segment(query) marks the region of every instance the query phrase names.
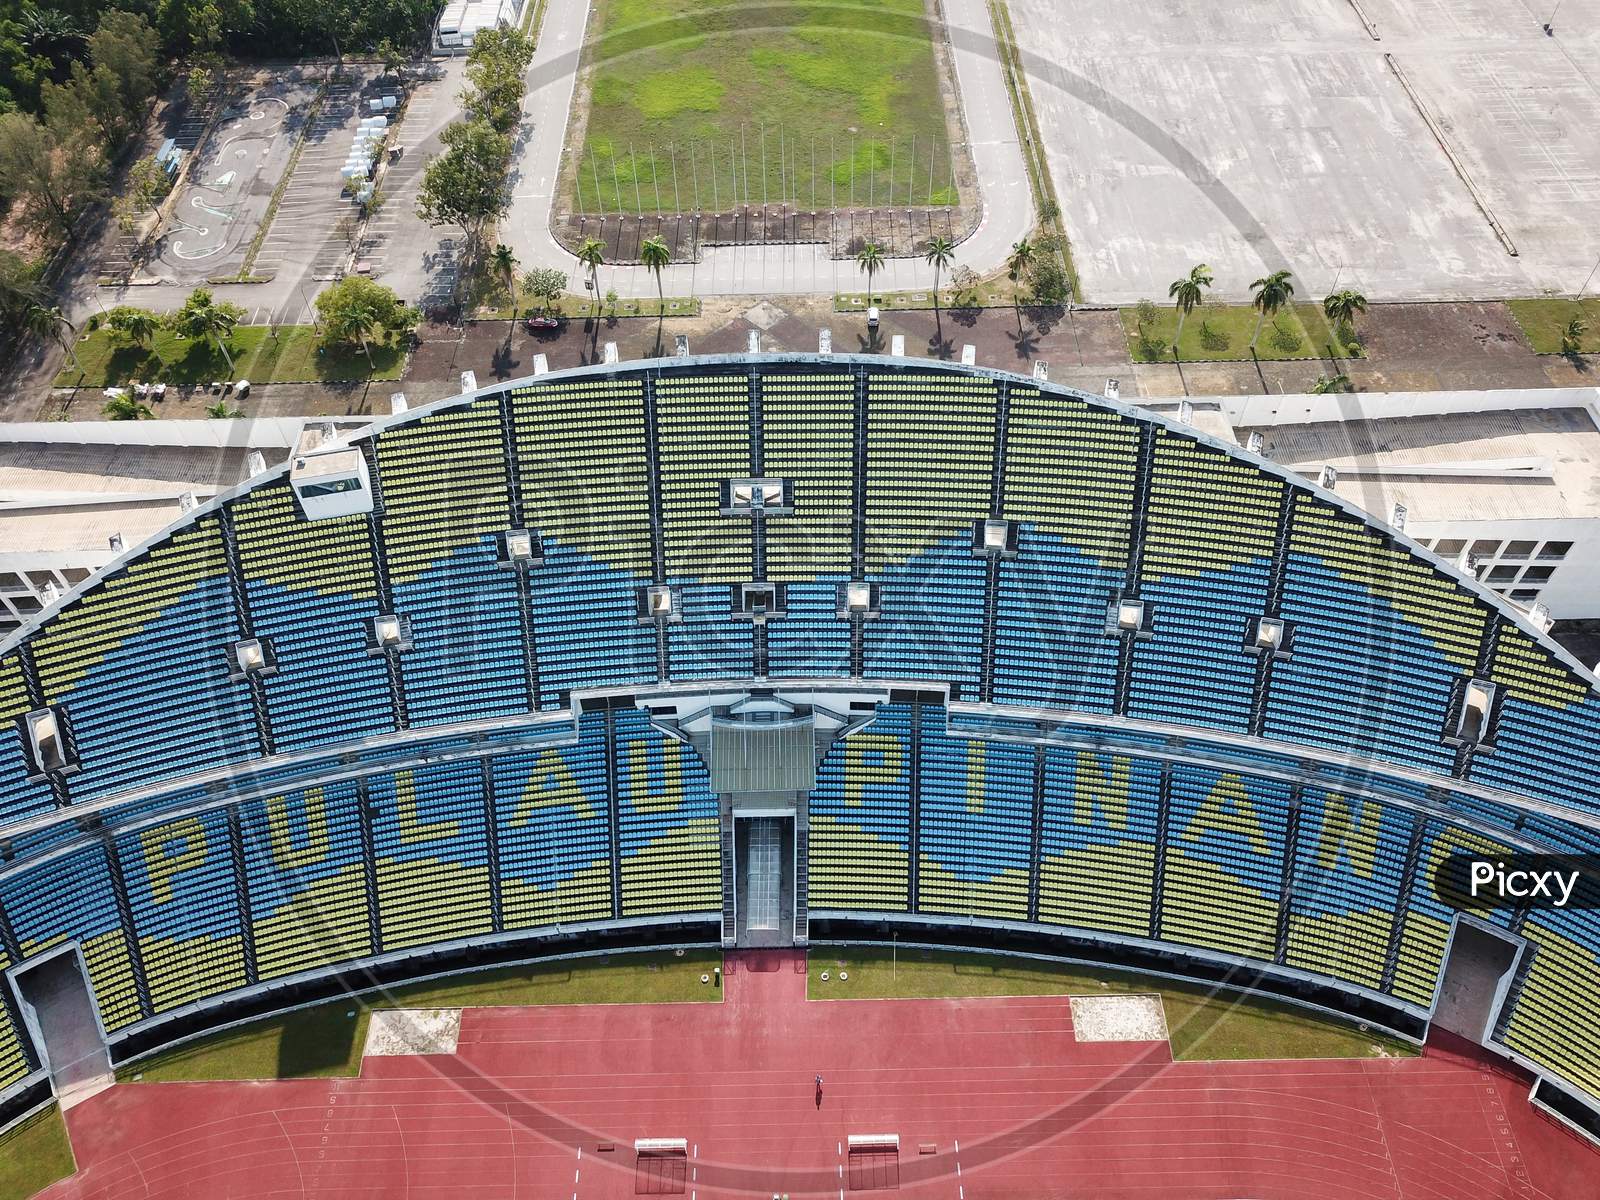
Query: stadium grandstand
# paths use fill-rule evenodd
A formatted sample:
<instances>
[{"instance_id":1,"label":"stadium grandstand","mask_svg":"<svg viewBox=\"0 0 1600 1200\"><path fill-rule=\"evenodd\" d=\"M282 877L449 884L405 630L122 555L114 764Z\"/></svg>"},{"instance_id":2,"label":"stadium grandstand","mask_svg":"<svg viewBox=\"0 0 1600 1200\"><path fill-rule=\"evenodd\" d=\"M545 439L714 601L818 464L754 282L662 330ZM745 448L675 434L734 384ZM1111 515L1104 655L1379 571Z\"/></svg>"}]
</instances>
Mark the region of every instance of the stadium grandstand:
<instances>
[{"instance_id":1,"label":"stadium grandstand","mask_svg":"<svg viewBox=\"0 0 1600 1200\"><path fill-rule=\"evenodd\" d=\"M1466 1034L1537 1076L1535 1099L1581 1126L1600 1113L1600 911L1461 903L1437 882L1451 856L1600 852L1600 702L1593 677L1496 593L1337 496L1252 453L1136 407L1003 372L907 359L754 354L586 367L488 387L342 433L309 429L288 461L213 497L75 586L0 644L0 970L0 1097L17 1113L50 1093L38 1026L24 1011L29 975L47 963L77 964L114 1063L208 1028L333 992L349 976L393 980L562 947L699 943L761 947L889 937L1066 954L1250 986L1420 1040L1447 992L1472 991ZM1450 976L1462 947L1494 969L1467 982Z\"/></svg>"}]
</instances>

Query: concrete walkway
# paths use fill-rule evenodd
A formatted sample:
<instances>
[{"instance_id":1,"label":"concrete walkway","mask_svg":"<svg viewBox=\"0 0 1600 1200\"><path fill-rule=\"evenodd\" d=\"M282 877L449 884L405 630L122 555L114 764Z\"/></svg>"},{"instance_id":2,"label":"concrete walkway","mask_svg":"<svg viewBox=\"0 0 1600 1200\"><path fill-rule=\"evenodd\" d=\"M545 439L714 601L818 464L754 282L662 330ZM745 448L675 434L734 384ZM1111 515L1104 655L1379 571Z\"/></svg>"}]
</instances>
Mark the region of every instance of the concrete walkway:
<instances>
[{"instance_id":1,"label":"concrete walkway","mask_svg":"<svg viewBox=\"0 0 1600 1200\"><path fill-rule=\"evenodd\" d=\"M967 130L980 185L983 215L976 232L957 247L956 264L985 274L1002 266L1013 244L1032 231L1034 216L1026 169L985 0L945 0L944 5ZM523 134L512 163L513 199L501 233L525 267L552 267L570 272L574 290L582 289L582 276L574 257L556 242L550 229L590 5L589 0L548 0L537 50L528 72ZM767 295L828 294L862 287L855 263L830 258L819 245L706 248L699 263L676 264L663 271L661 285L667 295ZM599 287L627 297L656 295L657 279L642 266L613 266L600 269ZM874 281L886 291L931 286L931 270L919 259L889 259Z\"/></svg>"}]
</instances>

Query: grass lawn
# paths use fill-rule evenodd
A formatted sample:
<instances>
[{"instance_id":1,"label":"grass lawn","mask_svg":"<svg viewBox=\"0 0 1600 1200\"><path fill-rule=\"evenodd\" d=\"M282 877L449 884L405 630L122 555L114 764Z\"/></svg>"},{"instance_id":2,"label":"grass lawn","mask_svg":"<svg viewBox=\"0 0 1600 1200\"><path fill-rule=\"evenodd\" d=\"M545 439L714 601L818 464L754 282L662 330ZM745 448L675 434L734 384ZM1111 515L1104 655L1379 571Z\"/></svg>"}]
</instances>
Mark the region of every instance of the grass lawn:
<instances>
[{"instance_id":1,"label":"grass lawn","mask_svg":"<svg viewBox=\"0 0 1600 1200\"><path fill-rule=\"evenodd\" d=\"M727 211L736 205L789 204L810 208L957 203L933 42L936 33L918 0L597 0L593 37L585 46L584 67L591 67L588 120L575 162L576 212Z\"/></svg>"},{"instance_id":2,"label":"grass lawn","mask_svg":"<svg viewBox=\"0 0 1600 1200\"><path fill-rule=\"evenodd\" d=\"M75 1172L75 1162L69 1145L65 1127L57 1107L51 1106L20 1124L0 1137L0 1200L26 1200L57 1180Z\"/></svg>"},{"instance_id":3,"label":"grass lawn","mask_svg":"<svg viewBox=\"0 0 1600 1200\"><path fill-rule=\"evenodd\" d=\"M551 1004L705 1002L721 1000L721 991L700 983L700 975L721 964L720 950L687 950L681 959L672 952L647 952L490 970L463 977L399 987L387 991L337 1000L282 1016L270 1018L119 1068L119 1078L127 1081L139 1074L145 1082L354 1076L359 1073L370 1008L513 1006Z\"/></svg>"},{"instance_id":4,"label":"grass lawn","mask_svg":"<svg viewBox=\"0 0 1600 1200\"><path fill-rule=\"evenodd\" d=\"M157 335L149 349L130 345L103 329L87 333L75 346L80 371L69 360L55 381L55 387L124 385L134 379L178 385L206 384L212 381L245 378L254 383L287 382L338 382L399 379L404 366L405 352L402 341L372 345L374 371L359 347L336 346L323 349L312 326L282 326L274 339L268 326L238 326L228 343L235 367L230 371L224 356L210 341L185 340L166 330Z\"/></svg>"},{"instance_id":5,"label":"grass lawn","mask_svg":"<svg viewBox=\"0 0 1600 1200\"><path fill-rule=\"evenodd\" d=\"M1535 352L1552 354L1561 353L1562 335L1569 321L1575 316L1581 316L1588 327L1580 342L1582 352L1600 352L1600 298L1590 298L1580 302L1566 299L1507 300L1507 306Z\"/></svg>"},{"instance_id":6,"label":"grass lawn","mask_svg":"<svg viewBox=\"0 0 1600 1200\"><path fill-rule=\"evenodd\" d=\"M906 998L1129 993L1159 993L1163 999L1174 1057L1187 1060L1388 1057L1413 1055L1414 1050L1405 1043L1319 1018L1303 1010L1266 1000L1243 1000L1226 993L1210 998L1202 988L1155 981L1133 975L984 954L902 949L895 959L890 950L820 947L811 952L809 990L810 998ZM833 973L833 980L823 984L818 976L825 969ZM841 965L851 977L841 984L836 977Z\"/></svg>"},{"instance_id":7,"label":"grass lawn","mask_svg":"<svg viewBox=\"0 0 1600 1200\"><path fill-rule=\"evenodd\" d=\"M1206 304L1192 312L1184 324L1179 354L1184 361L1250 361L1250 340L1259 314L1249 305L1220 306ZM1318 306L1304 303L1281 311L1263 325L1257 347L1257 357L1264 361L1314 359L1325 353L1332 336ZM1177 327L1177 313L1170 304L1158 306L1158 318L1146 327L1153 343L1147 344L1139 337L1137 309L1130 307L1119 310L1131 355L1135 362L1172 362L1171 343Z\"/></svg>"}]
</instances>

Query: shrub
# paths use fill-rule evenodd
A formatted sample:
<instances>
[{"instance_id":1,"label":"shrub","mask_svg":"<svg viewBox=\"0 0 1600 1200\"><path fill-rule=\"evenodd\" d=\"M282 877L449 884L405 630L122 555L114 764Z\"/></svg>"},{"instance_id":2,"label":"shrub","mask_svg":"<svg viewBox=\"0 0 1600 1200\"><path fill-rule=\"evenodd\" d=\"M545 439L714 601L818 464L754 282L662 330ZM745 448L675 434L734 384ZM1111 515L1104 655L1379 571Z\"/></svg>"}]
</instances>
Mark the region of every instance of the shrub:
<instances>
[{"instance_id":1,"label":"shrub","mask_svg":"<svg viewBox=\"0 0 1600 1200\"><path fill-rule=\"evenodd\" d=\"M1048 304L1060 304L1070 296L1070 285L1067 275L1058 258L1052 254L1037 261L1030 272L1031 287L1036 301Z\"/></svg>"}]
</instances>

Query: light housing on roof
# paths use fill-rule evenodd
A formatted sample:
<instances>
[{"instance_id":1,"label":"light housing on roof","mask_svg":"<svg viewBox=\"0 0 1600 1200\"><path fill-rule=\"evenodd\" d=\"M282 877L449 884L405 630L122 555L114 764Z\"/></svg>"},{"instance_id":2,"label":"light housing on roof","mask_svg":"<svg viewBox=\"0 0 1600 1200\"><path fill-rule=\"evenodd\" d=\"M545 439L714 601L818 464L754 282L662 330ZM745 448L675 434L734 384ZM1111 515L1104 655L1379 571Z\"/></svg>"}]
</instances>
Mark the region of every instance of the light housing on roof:
<instances>
[{"instance_id":1,"label":"light housing on roof","mask_svg":"<svg viewBox=\"0 0 1600 1200\"><path fill-rule=\"evenodd\" d=\"M674 623L682 620L680 588L668 585L649 585L639 589L637 595L637 615L640 624Z\"/></svg>"},{"instance_id":2,"label":"light housing on roof","mask_svg":"<svg viewBox=\"0 0 1600 1200\"><path fill-rule=\"evenodd\" d=\"M1113 598L1107 607L1105 632L1110 636L1131 636L1141 638L1153 636L1147 627L1150 614L1149 606L1142 600L1135 597Z\"/></svg>"},{"instance_id":3,"label":"light housing on roof","mask_svg":"<svg viewBox=\"0 0 1600 1200\"><path fill-rule=\"evenodd\" d=\"M19 719L19 730L27 753L29 770L28 779L36 781L53 774L65 775L75 773L79 768L75 744L64 710L58 705L30 711Z\"/></svg>"},{"instance_id":4,"label":"light housing on roof","mask_svg":"<svg viewBox=\"0 0 1600 1200\"><path fill-rule=\"evenodd\" d=\"M864 619L872 619L881 615L881 589L879 584L862 581L850 581L838 584L836 595L836 615L840 618L860 617Z\"/></svg>"},{"instance_id":5,"label":"light housing on roof","mask_svg":"<svg viewBox=\"0 0 1600 1200\"><path fill-rule=\"evenodd\" d=\"M972 536L972 549L975 556L998 556L1004 558L1015 558L1018 552L1019 530L1016 522L998 518L973 521Z\"/></svg>"},{"instance_id":6,"label":"light housing on roof","mask_svg":"<svg viewBox=\"0 0 1600 1200\"><path fill-rule=\"evenodd\" d=\"M269 640L258 638L248 638L233 642L229 663L229 678L235 680L241 680L253 677L262 677L273 674L277 667L275 653Z\"/></svg>"},{"instance_id":7,"label":"light housing on roof","mask_svg":"<svg viewBox=\"0 0 1600 1200\"><path fill-rule=\"evenodd\" d=\"M405 615L389 613L376 616L369 621L367 643L368 653L376 656L410 649L413 645L409 618Z\"/></svg>"},{"instance_id":8,"label":"light housing on roof","mask_svg":"<svg viewBox=\"0 0 1600 1200\"><path fill-rule=\"evenodd\" d=\"M509 569L524 569L543 564L542 538L537 531L526 529L511 529L497 535L497 561L499 566Z\"/></svg>"},{"instance_id":9,"label":"light housing on roof","mask_svg":"<svg viewBox=\"0 0 1600 1200\"><path fill-rule=\"evenodd\" d=\"M732 616L736 619L744 619L759 623L785 615L786 605L786 587L783 583L763 582L746 582L734 586L732 597Z\"/></svg>"},{"instance_id":10,"label":"light housing on roof","mask_svg":"<svg viewBox=\"0 0 1600 1200\"><path fill-rule=\"evenodd\" d=\"M1491 727L1499 692L1498 686L1492 681L1470 677L1459 684L1459 702L1454 706L1457 710L1453 734L1444 739L1449 745L1486 747L1491 741Z\"/></svg>"},{"instance_id":11,"label":"light housing on roof","mask_svg":"<svg viewBox=\"0 0 1600 1200\"><path fill-rule=\"evenodd\" d=\"M790 515L794 512L793 485L791 480L766 478L728 479L721 486L719 511L726 516L777 516Z\"/></svg>"},{"instance_id":12,"label":"light housing on roof","mask_svg":"<svg viewBox=\"0 0 1600 1200\"><path fill-rule=\"evenodd\" d=\"M1282 617L1262 614L1249 623L1244 649L1250 652L1268 655L1274 658L1289 658L1292 648L1293 630Z\"/></svg>"}]
</instances>

